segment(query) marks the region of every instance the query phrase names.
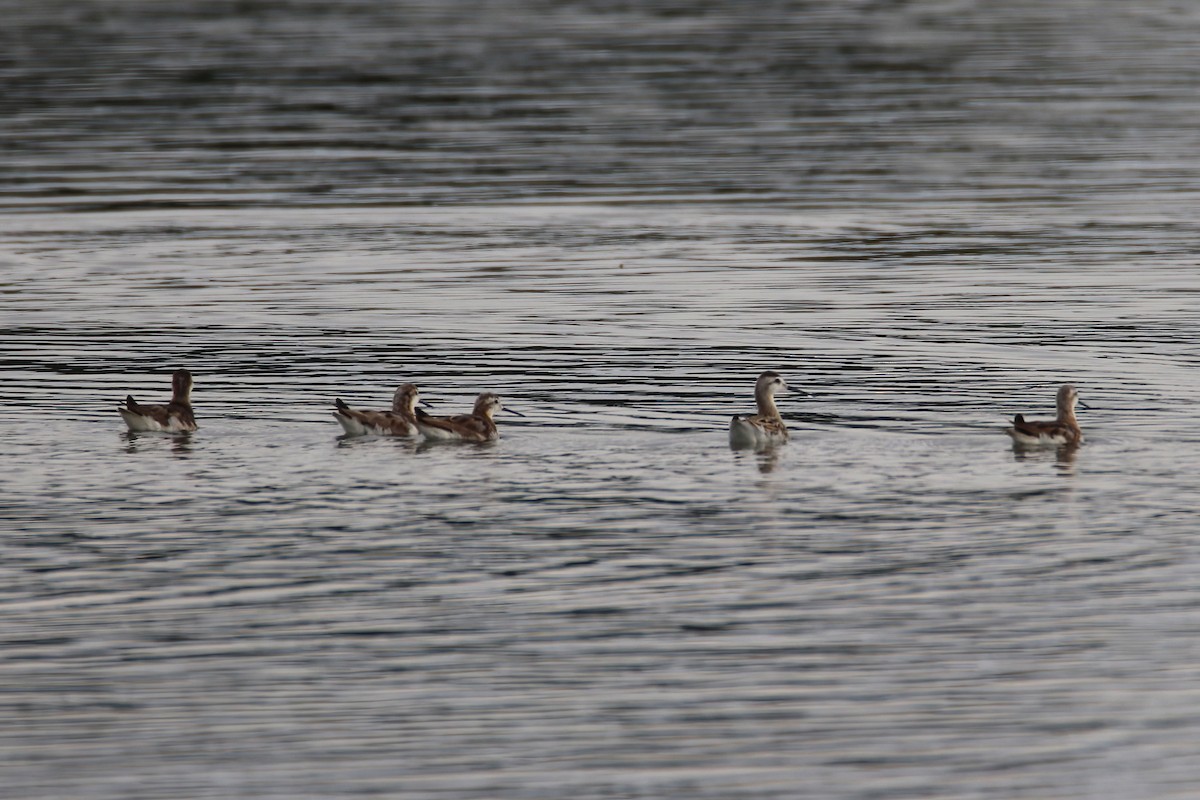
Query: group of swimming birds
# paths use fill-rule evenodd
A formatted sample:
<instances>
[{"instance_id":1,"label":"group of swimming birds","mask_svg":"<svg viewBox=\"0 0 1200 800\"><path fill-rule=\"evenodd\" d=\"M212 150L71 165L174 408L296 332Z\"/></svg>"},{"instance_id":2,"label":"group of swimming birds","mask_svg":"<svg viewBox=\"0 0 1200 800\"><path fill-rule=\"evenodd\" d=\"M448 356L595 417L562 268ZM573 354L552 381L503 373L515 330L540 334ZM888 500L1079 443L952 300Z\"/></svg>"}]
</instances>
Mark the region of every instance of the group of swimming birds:
<instances>
[{"instance_id":1,"label":"group of swimming birds","mask_svg":"<svg viewBox=\"0 0 1200 800\"><path fill-rule=\"evenodd\" d=\"M430 415L417 405L421 403L418 386L407 382L395 390L392 409L378 411L353 409L339 398L335 400L334 416L348 435L386 435L408 437L421 436L429 440L484 442L500 438L493 417L495 413L505 409L499 396L492 392L483 392L477 398L471 413L444 417ZM191 405L192 377L187 369L178 369L172 376L172 398L167 404L140 404L129 394L118 410L131 432L192 432L198 428ZM524 415L511 409L506 410L520 417Z\"/></svg>"},{"instance_id":2,"label":"group of swimming birds","mask_svg":"<svg viewBox=\"0 0 1200 800\"><path fill-rule=\"evenodd\" d=\"M378 411L353 409L338 397L333 414L348 436L385 435L408 437L420 436L433 441L487 442L500 437L492 415L505 409L499 396L492 392L483 392L477 398L471 413L451 416L433 416L417 406L421 402L417 385L405 383L394 392L392 409ZM789 390L779 373L767 370L758 377L755 389L757 415L732 417L729 432L730 445L737 448L762 448L786 442L788 431L775 403L775 394ZM197 424L191 407L192 376L188 370L178 369L172 376L173 397L167 404L140 404L130 394L118 409L131 432L183 432L197 430ZM1075 415L1078 393L1072 385L1064 385L1057 392L1057 418L1049 421L1028 421L1019 413L1006 431L1017 445L1031 447L1076 445L1084 440ZM507 409L511 413L522 416L519 412Z\"/></svg>"}]
</instances>

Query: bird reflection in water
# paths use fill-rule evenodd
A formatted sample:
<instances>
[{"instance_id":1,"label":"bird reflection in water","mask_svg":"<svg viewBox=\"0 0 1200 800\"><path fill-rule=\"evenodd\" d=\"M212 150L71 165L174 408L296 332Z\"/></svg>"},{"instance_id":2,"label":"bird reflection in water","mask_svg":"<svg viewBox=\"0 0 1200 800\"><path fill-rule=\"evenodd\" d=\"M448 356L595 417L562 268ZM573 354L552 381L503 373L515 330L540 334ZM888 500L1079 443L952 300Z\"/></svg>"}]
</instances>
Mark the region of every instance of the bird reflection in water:
<instances>
[{"instance_id":1,"label":"bird reflection in water","mask_svg":"<svg viewBox=\"0 0 1200 800\"><path fill-rule=\"evenodd\" d=\"M770 474L777 468L782 454L782 447L768 446L753 450L731 448L734 457L739 460L753 458L760 473L765 474Z\"/></svg>"},{"instance_id":2,"label":"bird reflection in water","mask_svg":"<svg viewBox=\"0 0 1200 800\"><path fill-rule=\"evenodd\" d=\"M1064 474L1074 474L1080 444L1075 443L1065 445L1055 448L1048 448L1034 449L1014 444L1012 450L1015 461L1024 462L1044 462L1053 461L1058 471Z\"/></svg>"},{"instance_id":3,"label":"bird reflection in water","mask_svg":"<svg viewBox=\"0 0 1200 800\"><path fill-rule=\"evenodd\" d=\"M193 452L191 432L184 432L168 435L160 433L143 433L132 431L127 431L120 434L121 438L125 443L124 450L128 453L133 454L145 451L149 452L160 449L164 441L169 442L170 450L174 455L186 457Z\"/></svg>"}]
</instances>

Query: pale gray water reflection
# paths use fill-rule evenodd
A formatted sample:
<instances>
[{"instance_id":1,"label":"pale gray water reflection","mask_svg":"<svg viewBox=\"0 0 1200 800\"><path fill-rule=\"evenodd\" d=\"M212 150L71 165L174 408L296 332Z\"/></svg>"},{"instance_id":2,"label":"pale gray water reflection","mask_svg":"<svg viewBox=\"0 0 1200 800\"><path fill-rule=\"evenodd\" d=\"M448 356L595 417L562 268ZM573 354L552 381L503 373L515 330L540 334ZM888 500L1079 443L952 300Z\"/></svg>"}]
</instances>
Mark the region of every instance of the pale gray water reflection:
<instances>
[{"instance_id":1,"label":"pale gray water reflection","mask_svg":"<svg viewBox=\"0 0 1200 800\"><path fill-rule=\"evenodd\" d=\"M228 797L1017 799L1190 798L1200 784L1197 496L1200 462L1194 42L1200 18L1180 3L690 3L82 2L5 3L0 275L0 766L6 796L136 800ZM340 435L332 399L378 409L408 380L443 414L468 410L479 390L495 390L527 417L499 417L499 442L458 446ZM792 441L764 453L729 450L729 416L752 409L754 377L769 368L812 395L779 397ZM126 433L114 407L128 394L161 401L178 366L194 372L197 433L178 437ZM1014 451L1003 430L1014 413L1049 417L1058 385L1079 385L1086 442L1075 450Z\"/></svg>"}]
</instances>

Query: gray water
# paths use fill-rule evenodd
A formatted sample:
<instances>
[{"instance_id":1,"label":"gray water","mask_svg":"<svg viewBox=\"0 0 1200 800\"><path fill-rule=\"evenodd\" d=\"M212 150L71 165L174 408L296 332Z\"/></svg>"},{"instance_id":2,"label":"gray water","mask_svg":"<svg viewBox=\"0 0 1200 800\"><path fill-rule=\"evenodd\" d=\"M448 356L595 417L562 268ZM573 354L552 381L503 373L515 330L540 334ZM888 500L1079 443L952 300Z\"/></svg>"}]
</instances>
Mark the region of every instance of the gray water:
<instances>
[{"instance_id":1,"label":"gray water","mask_svg":"<svg viewBox=\"0 0 1200 800\"><path fill-rule=\"evenodd\" d=\"M1200 167L1200 11L1183 2L773 2L12 2L0 3L0 777L12 798L923 798L1194 798L1200 790L1200 543L1195 539L1200 468L1200 282L1196 277ZM332 399L378 409L408 380L443 413L462 412L486 388L527 416L499 416L502 440L480 447L341 436ZM767 368L810 393L779 398L793 441L767 453L729 450L728 416L753 410L753 378ZM1086 443L1075 451L1014 452L1002 428L1014 413L1047 418L1062 382L1079 386ZM161 402L179 366L195 373L196 434L128 435L113 408L126 394Z\"/></svg>"}]
</instances>

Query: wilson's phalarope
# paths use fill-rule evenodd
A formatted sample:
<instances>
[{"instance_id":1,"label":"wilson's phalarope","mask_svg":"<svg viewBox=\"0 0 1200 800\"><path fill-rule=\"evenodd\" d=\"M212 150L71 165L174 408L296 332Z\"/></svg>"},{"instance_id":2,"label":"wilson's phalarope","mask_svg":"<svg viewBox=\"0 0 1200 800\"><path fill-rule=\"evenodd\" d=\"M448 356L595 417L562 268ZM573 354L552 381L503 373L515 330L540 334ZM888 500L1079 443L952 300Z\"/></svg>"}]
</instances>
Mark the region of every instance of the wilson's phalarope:
<instances>
[{"instance_id":1,"label":"wilson's phalarope","mask_svg":"<svg viewBox=\"0 0 1200 800\"><path fill-rule=\"evenodd\" d=\"M336 409L333 413L334 418L340 423L346 434L356 436L369 434L403 436L416 436L418 432L415 423L415 408L419 398L419 389L415 384L407 383L396 389L393 399L393 408L389 411L356 410L351 408L338 397L335 401Z\"/></svg>"},{"instance_id":2,"label":"wilson's phalarope","mask_svg":"<svg viewBox=\"0 0 1200 800\"><path fill-rule=\"evenodd\" d=\"M483 442L498 439L499 434L492 417L495 412L505 410L518 416L525 416L511 409L505 409L498 395L491 392L483 392L477 397L472 413L447 417L435 417L427 414L421 409L416 410L416 427L426 439L436 441L456 441Z\"/></svg>"},{"instance_id":3,"label":"wilson's phalarope","mask_svg":"<svg viewBox=\"0 0 1200 800\"><path fill-rule=\"evenodd\" d=\"M1083 435L1075 416L1075 405L1079 402L1078 393L1074 386L1068 384L1061 387L1057 394L1057 418L1052 421L1027 421L1020 413L1014 417L1013 426L1005 430L1016 444L1023 446L1058 446L1080 444L1083 440ZM1079 403L1083 408L1087 405Z\"/></svg>"},{"instance_id":4,"label":"wilson's phalarope","mask_svg":"<svg viewBox=\"0 0 1200 800\"><path fill-rule=\"evenodd\" d=\"M166 404L138 404L132 395L127 395L124 406L116 407L131 432L174 432L195 431L197 427L190 402L190 396L193 385L191 373L184 369L174 371L172 378L173 398Z\"/></svg>"},{"instance_id":5,"label":"wilson's phalarope","mask_svg":"<svg viewBox=\"0 0 1200 800\"><path fill-rule=\"evenodd\" d=\"M775 392L788 390L787 385L778 373L771 371L765 371L758 377L755 388L755 395L758 413L753 416L742 417L734 414L730 424L729 435L730 445L735 448L750 447L759 447L786 442L788 438L788 432L774 401Z\"/></svg>"}]
</instances>

